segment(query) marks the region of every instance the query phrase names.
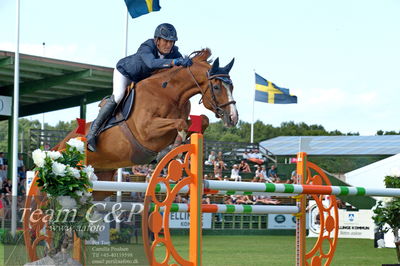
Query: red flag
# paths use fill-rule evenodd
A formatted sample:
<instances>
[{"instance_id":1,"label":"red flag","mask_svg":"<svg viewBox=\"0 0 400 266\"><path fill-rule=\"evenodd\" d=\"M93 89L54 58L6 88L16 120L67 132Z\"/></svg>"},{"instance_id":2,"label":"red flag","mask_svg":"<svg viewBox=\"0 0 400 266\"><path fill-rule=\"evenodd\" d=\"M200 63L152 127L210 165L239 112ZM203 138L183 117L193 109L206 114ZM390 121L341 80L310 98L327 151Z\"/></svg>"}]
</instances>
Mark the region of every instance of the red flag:
<instances>
[{"instance_id":1,"label":"red flag","mask_svg":"<svg viewBox=\"0 0 400 266\"><path fill-rule=\"evenodd\" d=\"M76 118L78 125L78 127L76 131L77 134L86 135L86 123L85 119Z\"/></svg>"},{"instance_id":2,"label":"red flag","mask_svg":"<svg viewBox=\"0 0 400 266\"><path fill-rule=\"evenodd\" d=\"M193 132L197 132L201 133L202 129L202 118L201 116L191 115L190 116L191 121L191 125L188 130L189 131Z\"/></svg>"}]
</instances>

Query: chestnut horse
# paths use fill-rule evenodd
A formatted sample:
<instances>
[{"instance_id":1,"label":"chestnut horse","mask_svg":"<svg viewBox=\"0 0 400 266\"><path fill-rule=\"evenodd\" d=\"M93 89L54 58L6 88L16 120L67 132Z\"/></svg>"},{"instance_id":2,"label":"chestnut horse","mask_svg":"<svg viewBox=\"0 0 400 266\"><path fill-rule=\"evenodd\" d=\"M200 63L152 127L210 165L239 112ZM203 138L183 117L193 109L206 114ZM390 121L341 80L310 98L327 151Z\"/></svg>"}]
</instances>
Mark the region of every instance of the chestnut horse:
<instances>
[{"instance_id":1,"label":"chestnut horse","mask_svg":"<svg viewBox=\"0 0 400 266\"><path fill-rule=\"evenodd\" d=\"M107 129L97 137L97 152L87 152L87 163L95 168L96 172L132 166L137 163L135 155L141 152L132 142L132 138L126 133L128 129L142 148L148 152L158 153L173 143L179 132L188 130L188 118L190 111L190 98L198 93L202 95L201 101L206 108L212 111L223 120L225 126L236 126L238 119L238 115L232 94L233 86L228 73L233 65L234 59L226 67L220 68L218 57L211 66L207 60L212 53L208 48L193 53L196 55L192 57L193 65L186 68L176 66L170 69L158 71L150 77L136 84L135 91L135 104L128 119L122 124ZM54 148L59 149L65 148L65 142L77 135L74 130L61 142ZM151 158L149 162L141 160L141 164L150 163ZM90 123L86 123L86 132L89 128ZM110 179L103 176L101 180ZM205 120L208 126L208 119Z\"/></svg>"}]
</instances>

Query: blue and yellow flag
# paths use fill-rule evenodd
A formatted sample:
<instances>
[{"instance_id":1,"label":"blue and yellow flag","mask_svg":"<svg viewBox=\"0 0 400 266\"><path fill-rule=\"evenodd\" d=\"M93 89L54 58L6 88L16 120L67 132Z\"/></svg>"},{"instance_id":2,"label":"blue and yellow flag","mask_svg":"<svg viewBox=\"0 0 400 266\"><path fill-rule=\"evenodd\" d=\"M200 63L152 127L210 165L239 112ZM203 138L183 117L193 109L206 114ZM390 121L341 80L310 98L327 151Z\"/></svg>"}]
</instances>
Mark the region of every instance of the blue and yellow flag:
<instances>
[{"instance_id":1,"label":"blue and yellow flag","mask_svg":"<svg viewBox=\"0 0 400 266\"><path fill-rule=\"evenodd\" d=\"M159 0L125 0L126 5L129 12L132 18L136 18L154 11L159 11L161 8L159 4Z\"/></svg>"},{"instance_id":2,"label":"blue and yellow flag","mask_svg":"<svg viewBox=\"0 0 400 266\"><path fill-rule=\"evenodd\" d=\"M255 100L257 101L269 103L274 104L286 104L297 103L297 96L291 95L290 96L289 89L281 88L277 86L273 83L268 81L256 73L255 74L256 83Z\"/></svg>"}]
</instances>

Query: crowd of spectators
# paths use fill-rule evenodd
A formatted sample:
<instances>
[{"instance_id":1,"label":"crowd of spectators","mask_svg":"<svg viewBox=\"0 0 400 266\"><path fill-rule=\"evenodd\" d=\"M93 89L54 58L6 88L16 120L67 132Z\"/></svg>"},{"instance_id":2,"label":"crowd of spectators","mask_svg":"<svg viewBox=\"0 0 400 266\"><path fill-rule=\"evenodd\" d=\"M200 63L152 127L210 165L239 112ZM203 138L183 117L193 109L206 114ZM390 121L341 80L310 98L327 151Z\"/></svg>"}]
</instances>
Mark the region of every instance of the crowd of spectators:
<instances>
[{"instance_id":1,"label":"crowd of spectators","mask_svg":"<svg viewBox=\"0 0 400 266\"><path fill-rule=\"evenodd\" d=\"M228 164L224 160L222 152L220 152L216 155L215 151L211 151L205 162L205 166L213 166L213 175L209 173L205 174L203 179L208 179L240 181L244 180L242 176L243 174L248 177L250 172L254 174L251 179L252 182L277 183L293 183L292 178L287 179L289 180L282 181L278 174L276 165L272 164L268 170L267 165L267 161L263 154L257 149L252 150L243 152L242 159L238 162L234 162L230 170L230 176L226 173L228 169ZM254 171L251 171L253 167Z\"/></svg>"},{"instance_id":2,"label":"crowd of spectators","mask_svg":"<svg viewBox=\"0 0 400 266\"><path fill-rule=\"evenodd\" d=\"M10 213L10 205L12 201L12 179L8 177L7 173L8 171L8 161L5 157L3 152L0 152L0 219L9 218L11 214ZM26 178L26 170L22 154L18 154L17 171L18 180L17 189L18 201L19 205L23 203L23 198L22 196L26 195L26 190L25 186Z\"/></svg>"}]
</instances>

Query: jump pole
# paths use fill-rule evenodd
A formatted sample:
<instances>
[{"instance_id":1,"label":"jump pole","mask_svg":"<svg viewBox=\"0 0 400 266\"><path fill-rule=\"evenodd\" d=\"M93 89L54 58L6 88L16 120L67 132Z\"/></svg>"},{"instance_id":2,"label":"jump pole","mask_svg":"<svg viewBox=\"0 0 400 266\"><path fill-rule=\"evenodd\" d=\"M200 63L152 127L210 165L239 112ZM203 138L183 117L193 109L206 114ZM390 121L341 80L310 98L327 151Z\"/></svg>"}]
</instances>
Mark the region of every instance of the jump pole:
<instances>
[{"instance_id":1,"label":"jump pole","mask_svg":"<svg viewBox=\"0 0 400 266\"><path fill-rule=\"evenodd\" d=\"M287 184L264 183L242 182L204 180L205 187L209 189L231 191L256 192L266 192L273 193L294 194L321 195L335 195L342 196L340 195L353 196L369 196L392 197L400 197L400 189L392 188L385 188L385 189L361 187L341 186L313 185Z\"/></svg>"}]
</instances>

